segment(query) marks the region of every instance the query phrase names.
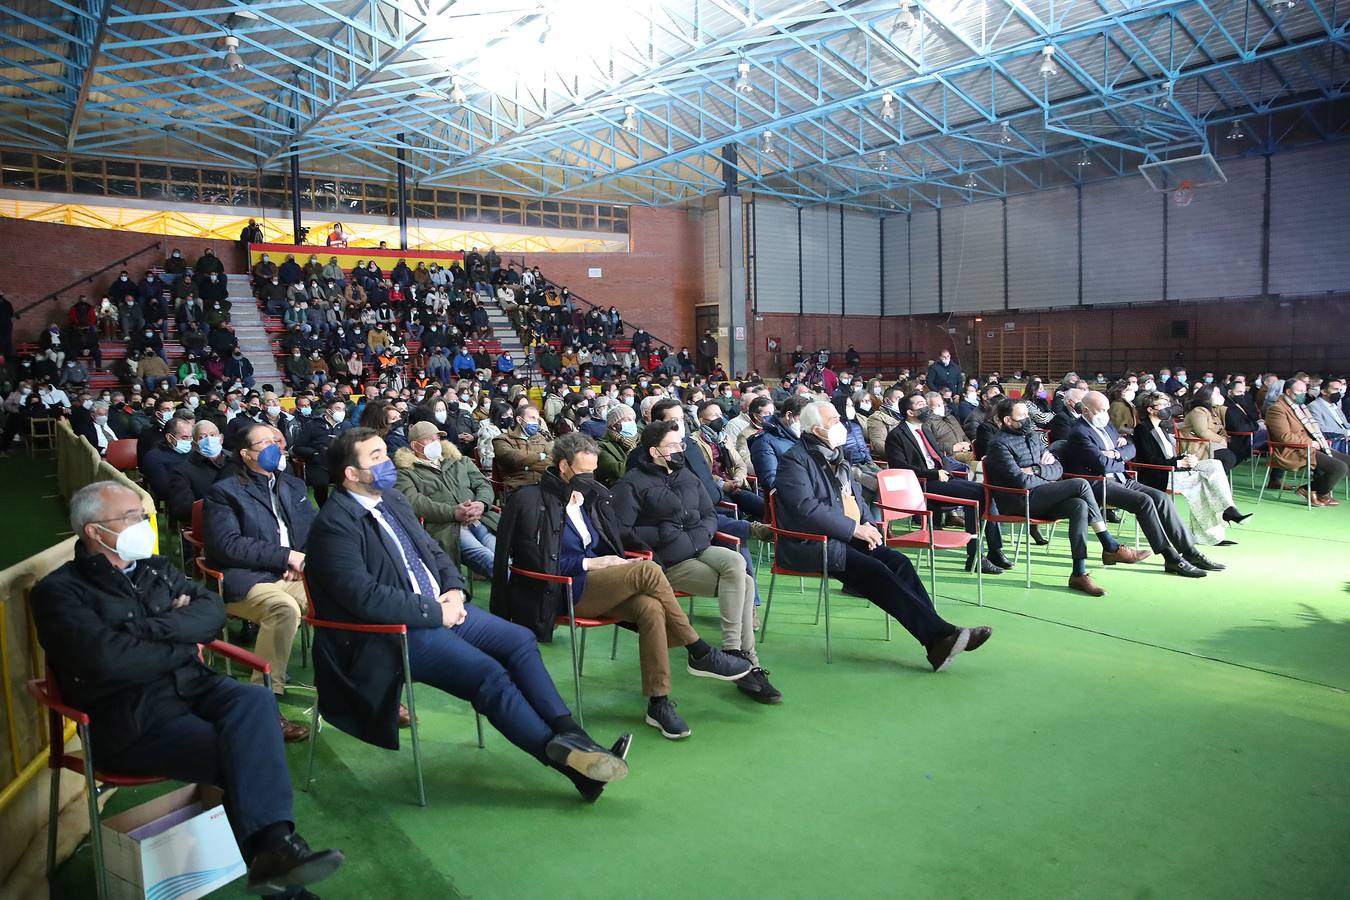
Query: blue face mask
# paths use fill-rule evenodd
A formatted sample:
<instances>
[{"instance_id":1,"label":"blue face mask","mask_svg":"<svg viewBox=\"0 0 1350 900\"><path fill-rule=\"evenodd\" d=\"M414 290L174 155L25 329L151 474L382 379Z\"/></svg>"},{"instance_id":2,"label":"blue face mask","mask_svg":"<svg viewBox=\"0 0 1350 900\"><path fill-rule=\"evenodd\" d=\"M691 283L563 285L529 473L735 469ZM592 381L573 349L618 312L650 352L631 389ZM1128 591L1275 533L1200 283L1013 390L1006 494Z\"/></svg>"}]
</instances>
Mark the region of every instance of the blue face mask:
<instances>
[{"instance_id":1,"label":"blue face mask","mask_svg":"<svg viewBox=\"0 0 1350 900\"><path fill-rule=\"evenodd\" d=\"M280 445L272 444L262 450L258 456L257 462L260 468L269 473L275 473L280 469L282 454Z\"/></svg>"},{"instance_id":2,"label":"blue face mask","mask_svg":"<svg viewBox=\"0 0 1350 900\"><path fill-rule=\"evenodd\" d=\"M218 456L222 449L222 440L220 436L216 435L209 435L202 438L198 444L198 451L203 457L210 458L214 458Z\"/></svg>"},{"instance_id":3,"label":"blue face mask","mask_svg":"<svg viewBox=\"0 0 1350 900\"><path fill-rule=\"evenodd\" d=\"M523 425L523 432L528 437L532 437L538 434L540 430L540 425L537 423L527 423Z\"/></svg>"},{"instance_id":4,"label":"blue face mask","mask_svg":"<svg viewBox=\"0 0 1350 900\"><path fill-rule=\"evenodd\" d=\"M306 406L308 407L301 407L297 408L298 413L304 417L309 417L312 413L312 407Z\"/></svg>"},{"instance_id":5,"label":"blue face mask","mask_svg":"<svg viewBox=\"0 0 1350 900\"><path fill-rule=\"evenodd\" d=\"M192 448L192 443L190 439L180 439L175 441L174 448L175 452L179 454L186 454L190 452Z\"/></svg>"},{"instance_id":6,"label":"blue face mask","mask_svg":"<svg viewBox=\"0 0 1350 900\"><path fill-rule=\"evenodd\" d=\"M397 470L392 460L386 459L368 469L373 475L371 486L380 491L386 491L394 487L397 477Z\"/></svg>"},{"instance_id":7,"label":"blue face mask","mask_svg":"<svg viewBox=\"0 0 1350 900\"><path fill-rule=\"evenodd\" d=\"M623 437L628 438L636 437L638 433L636 422L633 420L628 420L621 423L620 428L620 433Z\"/></svg>"}]
</instances>

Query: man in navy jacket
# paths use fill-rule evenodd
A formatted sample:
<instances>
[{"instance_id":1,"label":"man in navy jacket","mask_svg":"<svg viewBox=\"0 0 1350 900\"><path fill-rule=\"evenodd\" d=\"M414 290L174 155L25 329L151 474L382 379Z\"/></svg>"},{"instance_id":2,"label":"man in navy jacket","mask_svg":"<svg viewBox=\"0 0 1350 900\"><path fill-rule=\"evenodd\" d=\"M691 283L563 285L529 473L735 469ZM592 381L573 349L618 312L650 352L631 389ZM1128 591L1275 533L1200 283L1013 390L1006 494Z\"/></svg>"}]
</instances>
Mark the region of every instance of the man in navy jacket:
<instances>
[{"instance_id":1,"label":"man in navy jacket","mask_svg":"<svg viewBox=\"0 0 1350 900\"><path fill-rule=\"evenodd\" d=\"M608 782L626 777L626 735L609 751L596 744L574 720L546 670L531 632L466 602L463 581L453 561L419 524L409 502L395 488L396 470L382 438L372 429L357 427L337 435L329 450L329 472L337 488L318 516L310 538L309 583L320 618L359 624L402 624L407 626L407 649L413 679L467 700L516 746L567 776L586 799L596 800ZM320 629L314 640L315 673L321 713L335 725L362 740L396 749L398 700L403 681L399 645L387 636Z\"/></svg>"},{"instance_id":2,"label":"man in navy jacket","mask_svg":"<svg viewBox=\"0 0 1350 900\"><path fill-rule=\"evenodd\" d=\"M1226 567L1208 560L1198 549L1192 535L1166 493L1125 477L1125 463L1134 458L1135 447L1119 434L1109 420L1109 400L1103 392L1089 391L1082 400L1082 415L1076 419L1070 429L1062 452L1064 466L1070 473L1102 476L1102 480L1092 480L1093 492L1099 504L1123 509L1134 514L1152 550L1164 558L1166 572L1185 577L1204 577L1206 571L1219 571Z\"/></svg>"},{"instance_id":3,"label":"man in navy jacket","mask_svg":"<svg viewBox=\"0 0 1350 900\"><path fill-rule=\"evenodd\" d=\"M888 547L839 451L846 438L837 409L827 401L809 403L801 413L802 440L779 459L775 516L780 529L828 536L823 555L818 542L780 538L777 543L780 565L804 571L819 571L825 564L828 574L896 619L924 646L933 671L942 671L959 652L977 650L991 635L990 627L959 628L942 619L906 556Z\"/></svg>"}]
</instances>

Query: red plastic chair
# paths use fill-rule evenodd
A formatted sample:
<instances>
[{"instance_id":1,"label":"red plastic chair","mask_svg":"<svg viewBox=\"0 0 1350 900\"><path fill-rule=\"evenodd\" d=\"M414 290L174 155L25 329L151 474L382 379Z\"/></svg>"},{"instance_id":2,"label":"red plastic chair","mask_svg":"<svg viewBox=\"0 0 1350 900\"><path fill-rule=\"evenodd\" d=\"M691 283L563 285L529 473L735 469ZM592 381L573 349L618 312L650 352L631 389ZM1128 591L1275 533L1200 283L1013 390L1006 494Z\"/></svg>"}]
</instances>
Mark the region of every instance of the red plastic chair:
<instances>
[{"instance_id":1,"label":"red plastic chair","mask_svg":"<svg viewBox=\"0 0 1350 900\"><path fill-rule=\"evenodd\" d=\"M413 750L419 806L426 806L422 761L407 636L407 626L403 624L372 624L339 622L318 618L314 595L310 588L306 574L302 578L307 600L307 612L302 622L317 630L326 630L375 635L397 635L400 645L407 706L410 719L410 731ZM304 790L309 791L312 783L315 745L320 726L319 697L316 684L316 699L312 709L308 743L308 758ZM479 748L484 748L484 737L481 716L475 712Z\"/></svg>"},{"instance_id":2,"label":"red plastic chair","mask_svg":"<svg viewBox=\"0 0 1350 900\"><path fill-rule=\"evenodd\" d=\"M108 444L104 459L115 468L124 473L136 470L138 465L136 452L138 440L133 438L115 440Z\"/></svg>"},{"instance_id":3,"label":"red plastic chair","mask_svg":"<svg viewBox=\"0 0 1350 900\"><path fill-rule=\"evenodd\" d=\"M573 579L569 576L554 575L511 566L509 574L545 583L558 584L564 587L567 603L567 615L557 615L555 622L559 625L566 624L569 628L574 679L575 709L578 722L584 725L581 686L586 634L589 629L602 627L615 626L611 655L611 660L615 659L617 654L618 627L622 621L612 617L576 617L573 593ZM630 558L651 558L629 554ZM581 635L578 641L578 629Z\"/></svg>"},{"instance_id":4,"label":"red plastic chair","mask_svg":"<svg viewBox=\"0 0 1350 900\"><path fill-rule=\"evenodd\" d=\"M1258 493L1258 506L1262 500L1269 478L1269 470L1280 469L1286 471L1302 471L1306 478L1306 484L1304 488L1308 510L1311 511L1313 494L1311 484L1313 476L1313 444L1301 442L1281 442L1270 440L1266 444L1268 473ZM1276 449L1302 450L1305 456L1305 461L1300 470L1287 470L1277 462L1275 453Z\"/></svg>"},{"instance_id":5,"label":"red plastic chair","mask_svg":"<svg viewBox=\"0 0 1350 900\"><path fill-rule=\"evenodd\" d=\"M1002 493L1022 497L1025 505L1029 500L1030 490L1023 488L1016 488L991 485L987 481L982 484L985 491L983 521L1014 525L1015 540L1012 560L1015 566L1024 534L1026 546L1026 587L1031 588L1031 540L1030 529L1032 525L1040 525L1053 526L1055 520L1030 517L1029 509L1022 515L1010 515L990 512L994 507L997 500L993 493ZM1017 531L1017 526L1023 526L1023 531Z\"/></svg>"},{"instance_id":6,"label":"red plastic chair","mask_svg":"<svg viewBox=\"0 0 1350 900\"><path fill-rule=\"evenodd\" d=\"M107 875L105 869L98 798L108 788L143 786L168 780L160 776L125 775L96 768L87 763L93 758L89 714L63 703L55 673L48 661L45 678L28 680L26 687L29 694L47 711L48 748L48 767L51 771L47 855L47 875L50 883L55 873L60 804L60 771L65 769L83 776L86 784L91 844L93 848L97 897L102 898L108 896ZM264 684L270 688L269 664L254 654L221 641L213 641L203 646L216 653L264 674ZM81 754L65 752L63 719L74 721L81 746Z\"/></svg>"},{"instance_id":7,"label":"red plastic chair","mask_svg":"<svg viewBox=\"0 0 1350 900\"><path fill-rule=\"evenodd\" d=\"M976 560L983 558L983 529L977 529L977 534L972 535L964 531L949 531L934 528L932 520L933 513L926 504L930 500L936 503L979 507L978 501L946 497L925 492L916 472L910 469L882 469L877 475L883 531L887 546L899 548L917 548L927 551L929 567L929 595L936 598L935 575L935 553L936 549L951 550L964 550L973 540L976 544ZM907 533L891 535L891 525L918 518L919 528ZM976 565L978 603L982 607L982 568Z\"/></svg>"}]
</instances>

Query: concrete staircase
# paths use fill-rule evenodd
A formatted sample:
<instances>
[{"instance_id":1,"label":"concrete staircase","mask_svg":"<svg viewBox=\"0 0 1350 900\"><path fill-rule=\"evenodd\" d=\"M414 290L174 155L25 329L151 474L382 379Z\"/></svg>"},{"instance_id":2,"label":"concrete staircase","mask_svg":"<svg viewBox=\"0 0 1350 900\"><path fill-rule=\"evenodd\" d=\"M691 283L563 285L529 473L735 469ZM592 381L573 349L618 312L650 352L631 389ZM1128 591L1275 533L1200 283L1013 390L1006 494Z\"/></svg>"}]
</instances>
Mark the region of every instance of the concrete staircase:
<instances>
[{"instance_id":1,"label":"concrete staircase","mask_svg":"<svg viewBox=\"0 0 1350 900\"><path fill-rule=\"evenodd\" d=\"M231 319L240 348L253 365L255 382L258 389L264 384L270 384L279 390L282 383L273 352L271 339L265 331L261 312L251 291L248 275L230 273L228 277L229 298L232 304Z\"/></svg>"},{"instance_id":2,"label":"concrete staircase","mask_svg":"<svg viewBox=\"0 0 1350 900\"><path fill-rule=\"evenodd\" d=\"M522 373L527 369L528 356L508 318L495 297L479 294L479 298L483 303L488 315L489 323L497 340L499 340L504 350L510 353L517 366L517 373ZM530 385L542 384L542 379L537 371L530 368Z\"/></svg>"}]
</instances>

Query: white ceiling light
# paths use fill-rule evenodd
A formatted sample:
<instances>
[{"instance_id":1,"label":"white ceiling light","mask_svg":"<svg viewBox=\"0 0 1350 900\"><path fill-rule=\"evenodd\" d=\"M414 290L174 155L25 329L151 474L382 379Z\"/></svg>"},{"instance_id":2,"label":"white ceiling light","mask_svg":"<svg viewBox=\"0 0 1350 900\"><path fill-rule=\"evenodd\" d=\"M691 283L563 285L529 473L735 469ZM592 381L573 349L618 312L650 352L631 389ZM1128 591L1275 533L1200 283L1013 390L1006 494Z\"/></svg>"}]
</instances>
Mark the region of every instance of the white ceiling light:
<instances>
[{"instance_id":1,"label":"white ceiling light","mask_svg":"<svg viewBox=\"0 0 1350 900\"><path fill-rule=\"evenodd\" d=\"M890 91L885 91L882 96L882 103L881 116L884 121L893 121L895 117L895 95Z\"/></svg>"},{"instance_id":2,"label":"white ceiling light","mask_svg":"<svg viewBox=\"0 0 1350 900\"><path fill-rule=\"evenodd\" d=\"M632 105L625 106L625 117L622 126L625 131L632 133L637 133L638 127L635 115L636 111L636 107Z\"/></svg>"},{"instance_id":3,"label":"white ceiling light","mask_svg":"<svg viewBox=\"0 0 1350 900\"><path fill-rule=\"evenodd\" d=\"M1226 137L1227 141L1236 141L1244 139L1246 136L1245 132L1241 125L1240 121L1234 121Z\"/></svg>"},{"instance_id":4,"label":"white ceiling light","mask_svg":"<svg viewBox=\"0 0 1350 900\"><path fill-rule=\"evenodd\" d=\"M912 0L902 0L900 12L897 18L896 25L897 30L907 32L914 30L918 25L918 17L912 12Z\"/></svg>"},{"instance_id":5,"label":"white ceiling light","mask_svg":"<svg viewBox=\"0 0 1350 900\"><path fill-rule=\"evenodd\" d=\"M1173 85L1173 81L1164 81L1161 86L1161 92L1156 101L1156 105L1160 108L1166 108L1170 106L1172 97Z\"/></svg>"},{"instance_id":6,"label":"white ceiling light","mask_svg":"<svg viewBox=\"0 0 1350 900\"><path fill-rule=\"evenodd\" d=\"M975 189L979 187L979 183L974 175L970 174L967 179L964 186L968 189Z\"/></svg>"},{"instance_id":7,"label":"white ceiling light","mask_svg":"<svg viewBox=\"0 0 1350 900\"><path fill-rule=\"evenodd\" d=\"M237 72L245 69L245 64L238 52L239 39L232 35L226 35L223 40L225 51L223 58L224 66L229 72Z\"/></svg>"},{"instance_id":8,"label":"white ceiling light","mask_svg":"<svg viewBox=\"0 0 1350 900\"><path fill-rule=\"evenodd\" d=\"M462 87L459 76L456 75L451 77L451 83L450 100L453 105L465 105L467 101L466 95Z\"/></svg>"},{"instance_id":9,"label":"white ceiling light","mask_svg":"<svg viewBox=\"0 0 1350 900\"><path fill-rule=\"evenodd\" d=\"M1010 144L1013 142L1013 138L1010 127L1010 123L1006 122L1002 122L1001 131L999 139L1000 143L1005 144Z\"/></svg>"},{"instance_id":10,"label":"white ceiling light","mask_svg":"<svg viewBox=\"0 0 1350 900\"><path fill-rule=\"evenodd\" d=\"M760 150L762 154L769 155L774 154L775 150L772 141L772 132L766 130L762 133Z\"/></svg>"},{"instance_id":11,"label":"white ceiling light","mask_svg":"<svg viewBox=\"0 0 1350 900\"><path fill-rule=\"evenodd\" d=\"M1076 164L1080 169L1092 166L1092 162L1086 149L1081 151L1081 152Z\"/></svg>"},{"instance_id":12,"label":"white ceiling light","mask_svg":"<svg viewBox=\"0 0 1350 900\"><path fill-rule=\"evenodd\" d=\"M1291 10L1298 5L1298 0L1273 0L1269 4L1272 8L1286 10Z\"/></svg>"},{"instance_id":13,"label":"white ceiling light","mask_svg":"<svg viewBox=\"0 0 1350 900\"><path fill-rule=\"evenodd\" d=\"M884 172L889 170L888 158L887 151L883 150L878 153L878 170Z\"/></svg>"},{"instance_id":14,"label":"white ceiling light","mask_svg":"<svg viewBox=\"0 0 1350 900\"><path fill-rule=\"evenodd\" d=\"M735 83L735 90L741 93L749 94L753 92L753 85L750 78L750 63L743 61L738 64L738 74Z\"/></svg>"},{"instance_id":15,"label":"white ceiling light","mask_svg":"<svg viewBox=\"0 0 1350 900\"><path fill-rule=\"evenodd\" d=\"M1043 77L1048 78L1058 75L1059 71L1057 66L1054 61L1055 48L1048 45L1042 48L1042 61L1039 67L1039 72Z\"/></svg>"}]
</instances>

